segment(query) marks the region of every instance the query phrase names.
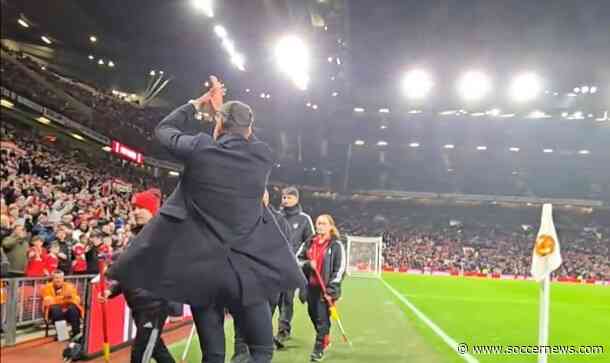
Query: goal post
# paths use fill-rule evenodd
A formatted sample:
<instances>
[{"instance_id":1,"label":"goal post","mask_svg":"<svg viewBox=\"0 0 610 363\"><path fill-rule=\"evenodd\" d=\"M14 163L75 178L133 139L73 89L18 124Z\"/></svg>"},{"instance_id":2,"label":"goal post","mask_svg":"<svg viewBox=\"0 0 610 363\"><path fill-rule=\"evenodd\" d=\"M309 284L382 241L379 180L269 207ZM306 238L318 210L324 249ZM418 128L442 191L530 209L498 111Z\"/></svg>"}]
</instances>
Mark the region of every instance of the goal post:
<instances>
[{"instance_id":1,"label":"goal post","mask_svg":"<svg viewBox=\"0 0 610 363\"><path fill-rule=\"evenodd\" d=\"M353 236L347 235L347 272L349 276L360 277L369 277L380 278L382 271L382 237L375 237Z\"/></svg>"}]
</instances>

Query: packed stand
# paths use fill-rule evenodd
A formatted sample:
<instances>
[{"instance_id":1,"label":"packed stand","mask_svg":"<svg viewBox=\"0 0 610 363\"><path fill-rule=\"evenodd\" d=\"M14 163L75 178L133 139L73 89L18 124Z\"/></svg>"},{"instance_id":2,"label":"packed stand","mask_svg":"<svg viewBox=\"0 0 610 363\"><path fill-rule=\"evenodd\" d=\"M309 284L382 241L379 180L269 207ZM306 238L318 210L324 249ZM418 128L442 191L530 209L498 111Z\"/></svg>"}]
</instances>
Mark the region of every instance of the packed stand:
<instances>
[{"instance_id":1,"label":"packed stand","mask_svg":"<svg viewBox=\"0 0 610 363\"><path fill-rule=\"evenodd\" d=\"M383 266L388 269L412 269L449 272L469 272L526 276L530 275L531 257L540 212L532 207L529 211L517 210L496 215L483 207L433 207L397 202L357 202L310 198L303 203L312 214L330 213L335 217L342 233L359 236L383 236ZM579 219L574 214L564 218L555 218L562 250L563 264L557 272L557 276L567 276L585 279L610 280L610 220L599 218L593 221L596 225L583 228L587 222L583 220L569 226L557 222ZM524 218L529 221L530 225L520 223Z\"/></svg>"},{"instance_id":2,"label":"packed stand","mask_svg":"<svg viewBox=\"0 0 610 363\"><path fill-rule=\"evenodd\" d=\"M29 57L15 52L5 51L6 55L26 66L32 71L37 73L50 83L76 99L91 109L90 113L81 112L76 106L32 78L27 73L11 62L3 60L1 72L2 84L13 91L45 106L109 137L137 149L143 153L164 159L171 159L170 155L154 141L154 126L165 116L169 113L168 109L149 107L140 107L138 102L130 102L121 97L115 95L110 91L105 91L91 86L87 84L64 77L44 67Z\"/></svg>"},{"instance_id":3,"label":"packed stand","mask_svg":"<svg viewBox=\"0 0 610 363\"><path fill-rule=\"evenodd\" d=\"M8 131L9 124L2 126L0 210L2 253L8 261L6 275L10 277L37 277L50 276L57 268L67 275L98 273L97 254L102 253L111 253L123 248L131 236L131 228L134 222L131 214L132 208L129 202L130 194L113 189L108 180L119 177L132 182L139 188L152 187L140 177L131 175L128 167L124 168L119 161L105 163L103 169L86 164L76 156L55 146L42 143L13 129Z\"/></svg>"}]
</instances>

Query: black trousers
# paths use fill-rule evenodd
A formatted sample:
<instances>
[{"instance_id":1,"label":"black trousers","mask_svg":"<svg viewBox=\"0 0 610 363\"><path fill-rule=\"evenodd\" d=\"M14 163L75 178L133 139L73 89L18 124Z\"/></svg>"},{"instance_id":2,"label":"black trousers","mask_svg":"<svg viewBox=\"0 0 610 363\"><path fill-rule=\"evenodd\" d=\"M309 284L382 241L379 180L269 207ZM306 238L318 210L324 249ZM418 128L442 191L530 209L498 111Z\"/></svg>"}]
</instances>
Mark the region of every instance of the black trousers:
<instances>
[{"instance_id":1,"label":"black trousers","mask_svg":"<svg viewBox=\"0 0 610 363\"><path fill-rule=\"evenodd\" d=\"M325 337L330 333L331 323L330 319L329 308L323 297L320 287L310 285L308 288L308 313L316 332L316 344L322 344Z\"/></svg>"},{"instance_id":2,"label":"black trousers","mask_svg":"<svg viewBox=\"0 0 610 363\"><path fill-rule=\"evenodd\" d=\"M168 350L161 336L168 314L168 309L164 308L159 310L147 311L136 311L132 310L132 316L135 322L137 330L136 336L132 347L130 363L149 363L152 357L159 363L175 363L174 359Z\"/></svg>"},{"instance_id":3,"label":"black trousers","mask_svg":"<svg viewBox=\"0 0 610 363\"><path fill-rule=\"evenodd\" d=\"M273 355L273 336L271 314L271 310L268 302L263 302L245 307L241 302L241 289L239 280L235 272L228 271L223 277L225 285L217 296L215 304L210 306L192 306L191 308L199 339L203 363L225 363L225 338L224 329L225 311L229 312L233 317L236 328L243 337L249 350L251 363L270 363Z\"/></svg>"},{"instance_id":4,"label":"black trousers","mask_svg":"<svg viewBox=\"0 0 610 363\"><path fill-rule=\"evenodd\" d=\"M295 290L290 290L281 293L279 301L279 309L280 313L278 321L278 332L290 335L291 331L291 323L293 318L294 310L294 302Z\"/></svg>"},{"instance_id":5,"label":"black trousers","mask_svg":"<svg viewBox=\"0 0 610 363\"><path fill-rule=\"evenodd\" d=\"M53 323L57 321L65 320L71 327L71 334L76 335L80 333L81 318L79 309L73 304L69 304L67 308L63 310L61 305L51 305L49 309L49 318Z\"/></svg>"},{"instance_id":6,"label":"black trousers","mask_svg":"<svg viewBox=\"0 0 610 363\"><path fill-rule=\"evenodd\" d=\"M244 334L240 330L236 323L234 326L234 356L241 354L249 354L249 350L245 340ZM272 318L279 304L279 293L277 296L269 301L269 305L271 312L271 316Z\"/></svg>"}]
</instances>

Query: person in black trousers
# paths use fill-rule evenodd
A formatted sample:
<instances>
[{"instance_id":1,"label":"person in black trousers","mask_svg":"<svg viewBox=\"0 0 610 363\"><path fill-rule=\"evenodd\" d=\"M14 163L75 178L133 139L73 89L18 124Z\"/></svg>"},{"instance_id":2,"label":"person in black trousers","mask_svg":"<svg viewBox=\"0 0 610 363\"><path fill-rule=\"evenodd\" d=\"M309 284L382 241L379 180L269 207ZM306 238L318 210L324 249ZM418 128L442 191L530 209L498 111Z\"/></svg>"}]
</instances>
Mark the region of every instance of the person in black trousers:
<instances>
[{"instance_id":1,"label":"person in black trousers","mask_svg":"<svg viewBox=\"0 0 610 363\"><path fill-rule=\"evenodd\" d=\"M330 345L330 332L331 324L328 305L324 297L322 287L314 271L317 270L326 288L326 292L334 302L341 297L341 285L346 269L346 256L345 249L341 241L339 232L333 219L330 215L325 214L319 216L316 221L316 230L317 234L300 248L297 254L299 261L308 280L307 292L308 312L316 332L316 336L313 350L310 356L311 362L319 362L324 358L324 354Z\"/></svg>"},{"instance_id":2,"label":"person in black trousers","mask_svg":"<svg viewBox=\"0 0 610 363\"><path fill-rule=\"evenodd\" d=\"M291 247L295 254L302 244L311 239L314 234L314 228L311 217L307 213L303 212L303 209L300 203L299 192L296 187L291 186L282 190L282 206L281 213L288 223L290 230L288 237ZM282 344L291 337L291 324L294 312L294 303L295 289L281 292L279 299L279 303L278 332L275 339ZM302 297L306 287L300 287Z\"/></svg>"},{"instance_id":3,"label":"person in black trousers","mask_svg":"<svg viewBox=\"0 0 610 363\"><path fill-rule=\"evenodd\" d=\"M104 292L104 296L99 296L99 301L103 302L107 299L123 294L128 305L131 310L137 331L132 347L130 363L149 363L152 357L158 363L176 363L161 337L165 323L169 314L169 304L166 300L157 297L145 290L138 288L130 289L122 287L120 283L115 281L110 284L110 289ZM150 191L145 191L134 195L132 202L135 208L134 217L137 226L132 231L137 234L153 217L159 208L160 202L158 197Z\"/></svg>"},{"instance_id":4,"label":"person in black trousers","mask_svg":"<svg viewBox=\"0 0 610 363\"><path fill-rule=\"evenodd\" d=\"M257 139L253 132L254 117L252 109L242 102L232 101L216 106L215 99L225 91L217 79L211 78L212 88L208 93L178 108L162 120L155 130L158 140L174 157L183 163L184 169L177 187L164 203L159 212L137 235L112 268L111 276L127 289L141 288L167 300L190 304L195 321L204 363L224 363L225 351L224 324L225 309L230 312L243 335L250 354L250 362L270 363L273 353L273 334L269 301L281 291L298 288L306 282L294 256L269 210L260 204L274 161L273 154L268 145ZM212 105L214 128L212 137L205 133L195 115L203 110L208 104ZM199 128L202 132L194 133Z\"/></svg>"},{"instance_id":5,"label":"person in black trousers","mask_svg":"<svg viewBox=\"0 0 610 363\"><path fill-rule=\"evenodd\" d=\"M244 336L236 324L234 325L234 330L235 334L234 339L234 354L231 360L231 363L246 363L249 361L250 357L248 346L245 341ZM269 195L268 190L265 190L262 200L263 206L269 209L277 224L284 236L288 236L290 233L290 227L288 223L280 212L275 210L269 202ZM272 317L279 304L280 294L277 294L276 296L269 300L269 304ZM280 349L284 347L282 343L274 337L274 341L276 349ZM288 238L285 239L288 243Z\"/></svg>"}]
</instances>

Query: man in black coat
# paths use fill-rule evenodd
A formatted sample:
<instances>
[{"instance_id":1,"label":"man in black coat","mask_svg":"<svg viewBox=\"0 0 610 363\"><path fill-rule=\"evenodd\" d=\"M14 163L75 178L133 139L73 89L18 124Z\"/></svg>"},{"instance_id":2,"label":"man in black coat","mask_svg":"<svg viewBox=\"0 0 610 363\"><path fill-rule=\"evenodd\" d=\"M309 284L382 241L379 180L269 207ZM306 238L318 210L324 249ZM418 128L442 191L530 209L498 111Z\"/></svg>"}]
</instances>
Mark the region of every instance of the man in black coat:
<instances>
[{"instance_id":1,"label":"man in black coat","mask_svg":"<svg viewBox=\"0 0 610 363\"><path fill-rule=\"evenodd\" d=\"M310 216L304 212L300 202L298 189L293 186L282 189L282 207L281 212L288 223L290 230L289 241L293 251L295 254L302 244L310 240L314 234L314 227ZM293 316L294 307L293 300L294 302L295 289L282 292L279 299L279 315L277 341L282 342L290 338L291 333L291 324ZM305 286L301 286L301 296L304 292Z\"/></svg>"},{"instance_id":2,"label":"man in black coat","mask_svg":"<svg viewBox=\"0 0 610 363\"><path fill-rule=\"evenodd\" d=\"M231 363L247 363L250 358L249 350L244 338L237 325L235 325L234 350L234 354L231 360ZM269 209L275 220L280 230L286 238L287 243L291 230L287 221L280 212L274 209L269 200L269 194L266 189L262 199L262 203L264 207ZM280 293L278 294L269 301L269 305L271 309L271 317L274 313L279 304ZM277 349L282 349L284 346L277 338L273 340Z\"/></svg>"},{"instance_id":3,"label":"man in black coat","mask_svg":"<svg viewBox=\"0 0 610 363\"><path fill-rule=\"evenodd\" d=\"M204 133L190 134L182 130L194 130L195 115L213 96L213 88L209 93L178 108L160 122L156 129L157 138L172 155L185 164L180 183L151 222L146 225L111 269L110 275L127 288L143 288L162 298L191 305L200 340L204 362L224 362L224 308L228 309L243 333L253 362L269 362L272 356L273 346L272 326L268 301L279 292L305 285L305 280L293 254L269 211L260 203L273 163L272 153L269 147L251 134L254 118L250 107L240 102L234 101L225 103L216 116L213 137Z\"/></svg>"}]
</instances>

